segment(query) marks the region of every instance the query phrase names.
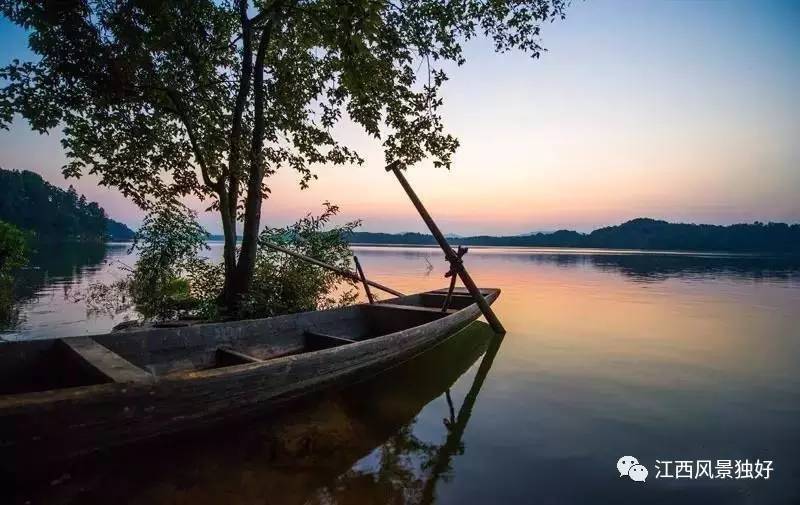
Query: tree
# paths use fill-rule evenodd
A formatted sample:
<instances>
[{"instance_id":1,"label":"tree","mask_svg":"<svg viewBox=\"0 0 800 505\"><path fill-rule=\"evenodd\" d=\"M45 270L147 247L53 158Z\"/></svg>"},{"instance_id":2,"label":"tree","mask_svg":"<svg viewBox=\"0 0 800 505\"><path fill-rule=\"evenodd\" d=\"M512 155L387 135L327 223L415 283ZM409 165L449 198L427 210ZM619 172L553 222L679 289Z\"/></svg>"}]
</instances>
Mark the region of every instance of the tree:
<instances>
[{"instance_id":1,"label":"tree","mask_svg":"<svg viewBox=\"0 0 800 505\"><path fill-rule=\"evenodd\" d=\"M103 241L107 239L128 240L133 237L133 232L126 225L112 220L107 217L103 208L95 202L88 202L84 195L79 195L72 186L66 191L44 181L40 175L32 172L0 169L0 219L32 233L39 239L58 240Z\"/></svg>"},{"instance_id":2,"label":"tree","mask_svg":"<svg viewBox=\"0 0 800 505\"><path fill-rule=\"evenodd\" d=\"M0 0L4 15L29 31L29 47L41 58L35 62L14 62L0 70L0 125L7 126L15 113L22 114L39 133L61 127L68 160L64 175L98 174L102 184L116 187L145 210L190 194L210 201L210 210L219 211L224 232L225 302L233 306L249 288L256 259L262 200L270 194L265 178L288 165L299 173L301 188L314 179L313 166L320 164L362 163L360 155L333 138L333 128L345 116L382 141L387 161L406 167L430 156L436 166L449 167L458 140L445 132L439 112L442 101L438 93L447 76L442 69L445 62L463 63L462 41L478 36L490 37L498 51L517 48L539 57L540 23L563 16L565 0L253 0L185 0L96 2L87 0L57 1ZM241 250L236 256L237 218L242 222Z\"/></svg>"}]
</instances>

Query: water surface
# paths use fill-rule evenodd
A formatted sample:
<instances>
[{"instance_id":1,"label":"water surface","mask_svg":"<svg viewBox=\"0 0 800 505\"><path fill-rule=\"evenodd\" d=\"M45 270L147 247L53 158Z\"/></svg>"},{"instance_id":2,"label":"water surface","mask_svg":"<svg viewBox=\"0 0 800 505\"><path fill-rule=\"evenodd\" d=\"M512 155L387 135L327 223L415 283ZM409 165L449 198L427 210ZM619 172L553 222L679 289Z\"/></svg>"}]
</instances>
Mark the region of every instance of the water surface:
<instances>
[{"instance_id":1,"label":"water surface","mask_svg":"<svg viewBox=\"0 0 800 505\"><path fill-rule=\"evenodd\" d=\"M50 470L45 484L16 483L15 499L40 503L684 503L798 503L800 499L800 351L800 268L795 261L777 258L704 254L472 248L465 261L480 285L504 290L494 307L509 333L502 340L493 336L484 323L475 324L435 350L372 381L318 396L261 419L134 448ZM94 280L120 275L117 262L132 263L124 246L110 246L98 260L86 259L44 277L24 307L22 328L4 338L30 338L106 331L125 315L91 317L66 294ZM438 250L425 248L355 247L368 276L406 293L444 287L446 266ZM655 460L719 460L773 460L771 479L655 479ZM634 456L651 471L646 483L618 477L616 461L625 454Z\"/></svg>"}]
</instances>

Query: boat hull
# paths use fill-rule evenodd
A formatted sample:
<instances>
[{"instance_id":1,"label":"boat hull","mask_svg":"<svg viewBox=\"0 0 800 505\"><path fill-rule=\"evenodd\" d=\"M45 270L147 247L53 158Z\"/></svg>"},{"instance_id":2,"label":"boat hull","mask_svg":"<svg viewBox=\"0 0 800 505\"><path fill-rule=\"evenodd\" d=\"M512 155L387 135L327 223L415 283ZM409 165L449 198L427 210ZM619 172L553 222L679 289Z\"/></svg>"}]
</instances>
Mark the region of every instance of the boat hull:
<instances>
[{"instance_id":1,"label":"boat hull","mask_svg":"<svg viewBox=\"0 0 800 505\"><path fill-rule=\"evenodd\" d=\"M203 427L229 419L252 415L296 397L349 381L357 381L397 365L433 347L480 316L477 304L471 303L421 324L344 345L249 363L173 373L163 362L157 361L148 369L164 373L152 375L152 380L116 382L0 396L0 449L4 461L19 463L25 460L60 459L98 450ZM170 343L183 340L194 349L203 341L211 349L219 347L221 341L236 344L238 328L261 324L264 340L320 327L331 328L352 316L353 307L238 323L234 326L221 324L190 328L162 330L141 340ZM386 329L401 323L390 319L429 318L433 316L416 314L413 308L396 310L389 305L382 307L363 305L355 309L367 312ZM138 340L136 335L126 335L119 347L120 352L135 362L137 355L127 347ZM499 290L488 290L485 296L491 304L499 295ZM114 337L104 335L96 340L111 347ZM405 302L401 297L387 302Z\"/></svg>"}]
</instances>

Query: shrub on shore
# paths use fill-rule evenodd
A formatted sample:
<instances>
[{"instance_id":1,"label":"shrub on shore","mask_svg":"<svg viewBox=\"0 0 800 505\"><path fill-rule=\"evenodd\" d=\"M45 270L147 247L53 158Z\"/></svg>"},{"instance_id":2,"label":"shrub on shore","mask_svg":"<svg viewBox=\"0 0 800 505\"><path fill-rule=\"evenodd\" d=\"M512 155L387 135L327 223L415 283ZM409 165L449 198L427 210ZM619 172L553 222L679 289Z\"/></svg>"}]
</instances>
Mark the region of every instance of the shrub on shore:
<instances>
[{"instance_id":1,"label":"shrub on shore","mask_svg":"<svg viewBox=\"0 0 800 505\"><path fill-rule=\"evenodd\" d=\"M26 236L23 231L8 223L0 221L0 330L13 325L17 318L14 296L14 287L16 271L27 263L28 249Z\"/></svg>"},{"instance_id":2,"label":"shrub on shore","mask_svg":"<svg viewBox=\"0 0 800 505\"><path fill-rule=\"evenodd\" d=\"M147 320L167 320L181 318L220 320L256 318L342 306L353 302L357 294L353 281L301 260L270 249L265 244L274 243L343 269L350 269L352 256L346 237L360 224L357 220L340 226L331 226L331 221L339 212L338 207L325 201L322 213L316 216L309 214L291 225L277 228L266 228L261 232L251 287L241 297L234 313L221 299L225 283L224 264L211 260L203 255L208 249L208 234L199 224L194 213L178 205L164 207L148 215L136 236L132 249L139 251L139 258L127 277L111 285L92 286L89 291L89 303L96 307L113 307L116 312L122 307L132 307Z\"/></svg>"}]
</instances>

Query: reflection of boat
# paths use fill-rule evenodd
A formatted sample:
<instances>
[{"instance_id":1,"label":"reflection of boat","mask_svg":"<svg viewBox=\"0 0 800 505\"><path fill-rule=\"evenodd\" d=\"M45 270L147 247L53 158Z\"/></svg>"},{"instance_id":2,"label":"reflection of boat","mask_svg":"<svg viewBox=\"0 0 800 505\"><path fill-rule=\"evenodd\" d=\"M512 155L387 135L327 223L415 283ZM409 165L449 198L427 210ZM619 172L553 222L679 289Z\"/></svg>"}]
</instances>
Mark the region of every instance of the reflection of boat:
<instances>
[{"instance_id":1,"label":"reflection of boat","mask_svg":"<svg viewBox=\"0 0 800 505\"><path fill-rule=\"evenodd\" d=\"M352 469L316 490L314 498L305 503L361 503L365 502L426 504L435 502L437 485L451 473L453 458L466 452L463 437L479 394L503 340L503 334L489 334L488 347L487 342L481 343L485 353L472 379L471 384L458 409L454 407L449 388L444 393L449 409L449 417L442 420L447 434L443 444L427 443L416 437L408 425L394 433L381 446L379 465L374 470L365 473Z\"/></svg>"},{"instance_id":2,"label":"reflection of boat","mask_svg":"<svg viewBox=\"0 0 800 505\"><path fill-rule=\"evenodd\" d=\"M270 503L296 504L314 502L313 495L330 493L349 473L354 464L377 449L394 445L407 455L420 446L410 429L423 407L440 397L478 360L492 340L494 334L485 323L473 323L423 354L369 380L316 395L255 421L225 425L202 431L200 435L127 448L85 459L69 467L70 479L54 487L30 481L33 497L21 488L18 502L69 503L107 503L116 501L130 503L263 503L268 496ZM49 482L64 474L63 470L54 467L51 474L36 472L37 478ZM383 472L402 474L402 470L385 464Z\"/></svg>"},{"instance_id":3,"label":"reflection of boat","mask_svg":"<svg viewBox=\"0 0 800 505\"><path fill-rule=\"evenodd\" d=\"M347 380L352 380L392 367L432 347L480 316L480 310L469 296L455 293L446 312L441 311L446 295L435 291L356 306L255 320L82 337L6 343L0 346L0 387L6 395L0 397L0 445L5 461L19 461L29 458L60 457L163 435L255 412L264 407ZM489 304L499 296L499 289L483 290Z\"/></svg>"},{"instance_id":4,"label":"reflection of boat","mask_svg":"<svg viewBox=\"0 0 800 505\"><path fill-rule=\"evenodd\" d=\"M448 433L445 441L431 458L430 469L430 476L426 479L420 502L424 504L433 503L437 484L444 474L450 470L452 459L461 449L462 439L478 396L495 358L503 339L503 335L495 335L490 344L476 373L471 386L456 415L451 406L451 418L446 425Z\"/></svg>"}]
</instances>

